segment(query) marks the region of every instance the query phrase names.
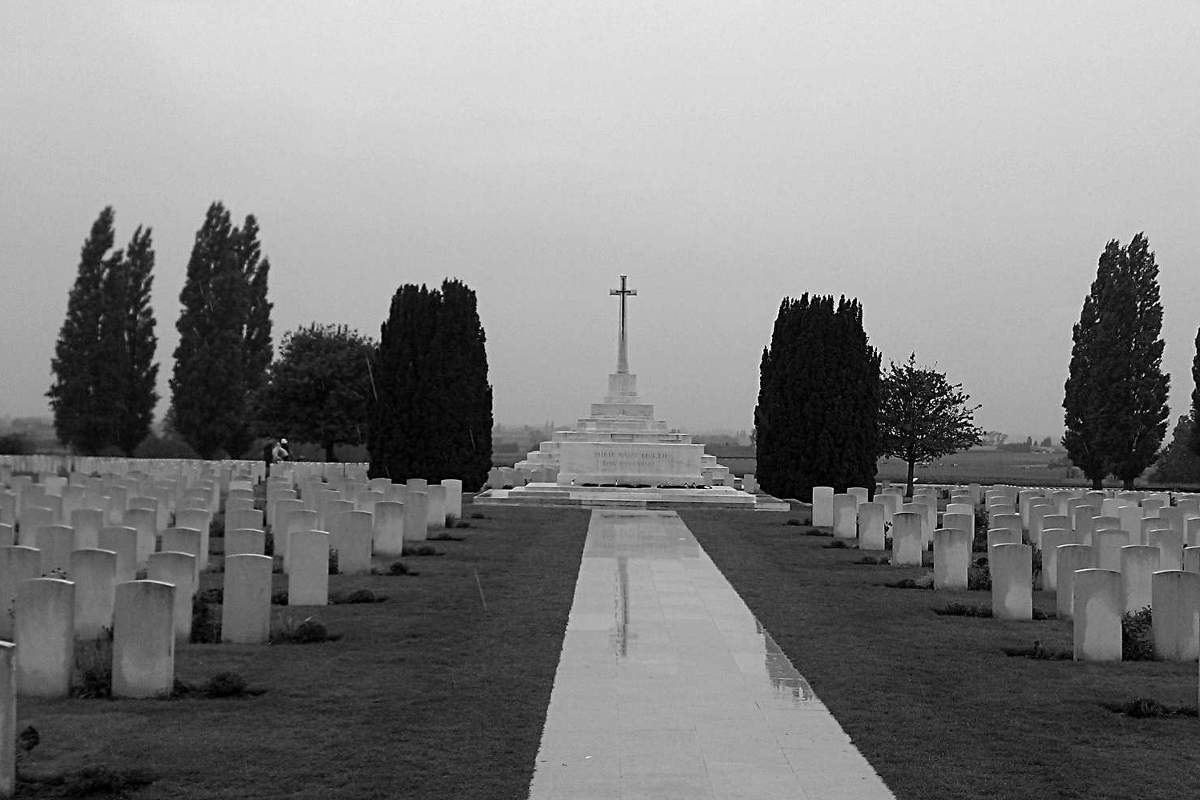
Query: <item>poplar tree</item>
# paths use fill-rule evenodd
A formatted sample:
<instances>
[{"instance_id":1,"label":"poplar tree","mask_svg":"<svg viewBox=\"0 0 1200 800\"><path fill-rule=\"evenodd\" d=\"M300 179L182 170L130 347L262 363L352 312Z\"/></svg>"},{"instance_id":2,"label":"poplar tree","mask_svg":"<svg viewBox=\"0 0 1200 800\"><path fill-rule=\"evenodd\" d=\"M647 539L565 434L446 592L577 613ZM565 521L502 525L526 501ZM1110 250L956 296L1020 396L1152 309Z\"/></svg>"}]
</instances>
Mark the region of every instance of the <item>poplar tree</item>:
<instances>
[{"instance_id":1,"label":"poplar tree","mask_svg":"<svg viewBox=\"0 0 1200 800\"><path fill-rule=\"evenodd\" d=\"M116 444L129 456L150 433L154 409L158 400L157 386L158 364L154 362L157 340L155 332L156 321L151 304L155 256L150 228L143 229L139 226L127 247L120 272L120 301L112 312L120 318L119 334L121 338L120 413L116 422Z\"/></svg>"},{"instance_id":2,"label":"poplar tree","mask_svg":"<svg viewBox=\"0 0 1200 800\"><path fill-rule=\"evenodd\" d=\"M1109 242L1099 259L1096 277L1084 301L1079 321L1073 326L1073 344L1068 377L1064 388L1065 430L1062 442L1072 463L1092 481L1093 488L1099 489L1108 471L1107 458L1102 446L1104 415L1104 399L1098 364L1105 348L1114 346L1111 320L1100 321L1100 300L1111 293L1120 257L1120 244L1114 240Z\"/></svg>"},{"instance_id":3,"label":"poplar tree","mask_svg":"<svg viewBox=\"0 0 1200 800\"><path fill-rule=\"evenodd\" d=\"M1127 489L1154 460L1167 430L1169 377L1160 370L1164 343L1161 337L1162 311L1158 283L1158 269L1144 233L1137 233L1126 247L1110 240L1100 258L1097 276L1085 301L1080 321L1074 328L1074 343L1063 403L1067 430L1062 441L1072 459L1099 489L1106 474L1114 474Z\"/></svg>"},{"instance_id":4,"label":"poplar tree","mask_svg":"<svg viewBox=\"0 0 1200 800\"><path fill-rule=\"evenodd\" d=\"M174 430L206 459L218 454L241 455L251 442L250 396L264 384L272 352L270 333L270 305L266 300L268 261L260 255L255 217L248 215L242 229L233 226L229 213L220 202L213 202L195 239L180 300L183 307L176 327L180 335L171 382L172 400L170 416Z\"/></svg>"},{"instance_id":5,"label":"poplar tree","mask_svg":"<svg viewBox=\"0 0 1200 800\"><path fill-rule=\"evenodd\" d=\"M373 410L368 442L371 457L370 476L401 480L416 476L431 479L458 478L472 491L484 483L491 460L492 390L487 381L486 338L478 316L475 293L458 280L445 280L440 290L409 284L401 286L393 297L388 319L383 323L373 377Z\"/></svg>"},{"instance_id":6,"label":"poplar tree","mask_svg":"<svg viewBox=\"0 0 1200 800\"><path fill-rule=\"evenodd\" d=\"M114 447L129 455L149 432L157 397L155 388L158 366L153 362L156 347L155 320L150 305L154 254L150 230L138 227L126 250L108 251L114 240L112 207L103 209L84 245L77 280L69 298L67 314L51 365L56 379L48 393L54 411L56 430L61 441L82 453L95 454Z\"/></svg>"},{"instance_id":7,"label":"poplar tree","mask_svg":"<svg viewBox=\"0 0 1200 800\"><path fill-rule=\"evenodd\" d=\"M786 298L782 301L769 346L764 349L760 367L760 391L755 413L755 436L758 480L770 493L810 501L813 486L828 485L840 492L851 486L873 487L879 447L878 421L880 355L869 343L862 325L862 309L857 300L804 294L800 299Z\"/></svg>"},{"instance_id":8,"label":"poplar tree","mask_svg":"<svg viewBox=\"0 0 1200 800\"><path fill-rule=\"evenodd\" d=\"M104 415L97 402L95 377L100 345L100 328L103 309L103 292L106 257L114 242L114 211L110 205L100 212L82 246L76 279L68 297L67 312L57 340L51 366L54 379L47 393L53 413L56 434L62 443L84 453L97 453L104 445L104 435L100 423Z\"/></svg>"},{"instance_id":9,"label":"poplar tree","mask_svg":"<svg viewBox=\"0 0 1200 800\"><path fill-rule=\"evenodd\" d=\"M269 259L262 256L258 235L259 230L256 218L252 215L247 215L240 230L236 231L233 244L247 289L246 301L247 305L243 337L243 357L242 372L244 383L244 397L248 402L265 387L273 357L271 310L273 305L267 299L268 280L270 267ZM232 434L228 449L232 453L243 453L253 440L253 429L245 416L246 422Z\"/></svg>"}]
</instances>

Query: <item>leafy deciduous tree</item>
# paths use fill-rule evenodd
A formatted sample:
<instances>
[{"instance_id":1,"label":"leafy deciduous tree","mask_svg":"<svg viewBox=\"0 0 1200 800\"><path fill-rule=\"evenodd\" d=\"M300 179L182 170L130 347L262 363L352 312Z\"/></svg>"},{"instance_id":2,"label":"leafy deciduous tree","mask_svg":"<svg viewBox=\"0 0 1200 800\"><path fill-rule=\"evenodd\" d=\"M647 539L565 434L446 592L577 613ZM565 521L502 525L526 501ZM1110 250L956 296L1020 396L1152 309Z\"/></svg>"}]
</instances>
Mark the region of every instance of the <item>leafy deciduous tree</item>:
<instances>
[{"instance_id":1,"label":"leafy deciduous tree","mask_svg":"<svg viewBox=\"0 0 1200 800\"><path fill-rule=\"evenodd\" d=\"M932 369L918 368L914 353L904 364L892 363L881 379L881 398L879 414L880 446L882 454L900 458L908 464L906 494L912 494L915 464L964 450L981 443L984 431L974 425L974 413L980 406L970 406L970 399L959 384L951 384L944 374Z\"/></svg>"},{"instance_id":2,"label":"leafy deciduous tree","mask_svg":"<svg viewBox=\"0 0 1200 800\"><path fill-rule=\"evenodd\" d=\"M344 326L314 324L285 334L278 358L269 368L267 383L260 392L259 426L274 436L285 436L294 440L315 442L323 445L326 461L334 461L334 445L339 443L360 444L366 441L371 395L371 373L375 350L375 343Z\"/></svg>"}]
</instances>

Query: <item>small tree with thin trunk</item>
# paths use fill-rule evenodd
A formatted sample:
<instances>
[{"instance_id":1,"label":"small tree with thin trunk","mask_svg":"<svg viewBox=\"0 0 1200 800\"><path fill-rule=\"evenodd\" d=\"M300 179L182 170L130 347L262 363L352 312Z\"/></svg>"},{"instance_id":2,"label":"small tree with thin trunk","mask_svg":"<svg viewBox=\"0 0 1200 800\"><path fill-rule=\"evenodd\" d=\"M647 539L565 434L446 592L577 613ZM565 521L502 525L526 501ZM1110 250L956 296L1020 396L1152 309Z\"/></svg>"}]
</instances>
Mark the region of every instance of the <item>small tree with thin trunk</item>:
<instances>
[{"instance_id":1,"label":"small tree with thin trunk","mask_svg":"<svg viewBox=\"0 0 1200 800\"><path fill-rule=\"evenodd\" d=\"M951 384L943 372L917 367L914 353L902 364L892 363L881 379L880 390L881 399L878 420L881 440L880 447L882 454L900 458L907 463L906 494L912 495L915 464L964 450L981 443L984 431L974 425L974 413L980 406L971 406L969 395L962 390L961 384Z\"/></svg>"}]
</instances>

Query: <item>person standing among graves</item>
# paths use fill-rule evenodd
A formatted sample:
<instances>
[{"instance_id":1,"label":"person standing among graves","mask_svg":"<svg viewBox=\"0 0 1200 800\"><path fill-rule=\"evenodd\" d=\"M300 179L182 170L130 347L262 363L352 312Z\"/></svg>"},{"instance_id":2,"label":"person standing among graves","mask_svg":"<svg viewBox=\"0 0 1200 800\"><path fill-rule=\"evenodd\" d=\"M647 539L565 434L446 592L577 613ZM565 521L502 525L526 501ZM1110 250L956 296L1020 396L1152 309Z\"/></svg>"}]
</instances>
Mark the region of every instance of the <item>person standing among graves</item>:
<instances>
[{"instance_id":1,"label":"person standing among graves","mask_svg":"<svg viewBox=\"0 0 1200 800\"><path fill-rule=\"evenodd\" d=\"M274 452L277 442L273 439L268 439L264 444L262 450L262 459L264 463L265 471L265 476L269 478L271 471L271 467L274 461Z\"/></svg>"},{"instance_id":2,"label":"person standing among graves","mask_svg":"<svg viewBox=\"0 0 1200 800\"><path fill-rule=\"evenodd\" d=\"M286 438L281 438L272 450L273 461L285 461L290 460L290 454L287 448L288 443Z\"/></svg>"}]
</instances>

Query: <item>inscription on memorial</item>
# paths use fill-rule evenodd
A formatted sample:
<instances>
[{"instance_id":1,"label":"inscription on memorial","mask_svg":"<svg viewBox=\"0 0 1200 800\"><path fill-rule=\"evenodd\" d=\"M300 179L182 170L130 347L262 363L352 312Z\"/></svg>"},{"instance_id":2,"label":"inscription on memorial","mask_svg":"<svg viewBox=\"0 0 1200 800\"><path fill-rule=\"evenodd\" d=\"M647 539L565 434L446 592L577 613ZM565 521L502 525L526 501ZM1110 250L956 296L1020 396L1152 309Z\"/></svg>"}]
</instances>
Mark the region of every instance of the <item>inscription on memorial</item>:
<instances>
[{"instance_id":1,"label":"inscription on memorial","mask_svg":"<svg viewBox=\"0 0 1200 800\"><path fill-rule=\"evenodd\" d=\"M679 480L695 480L699 478L703 446L688 444L634 443L625 444L603 443L563 443L560 451L562 475L574 476L581 480L627 479L637 482L651 481L656 478Z\"/></svg>"},{"instance_id":2,"label":"inscription on memorial","mask_svg":"<svg viewBox=\"0 0 1200 800\"><path fill-rule=\"evenodd\" d=\"M596 449L596 459L598 468L602 471L621 472L619 471L652 472L673 460L670 453L658 451L635 450L630 448L607 447Z\"/></svg>"}]
</instances>

